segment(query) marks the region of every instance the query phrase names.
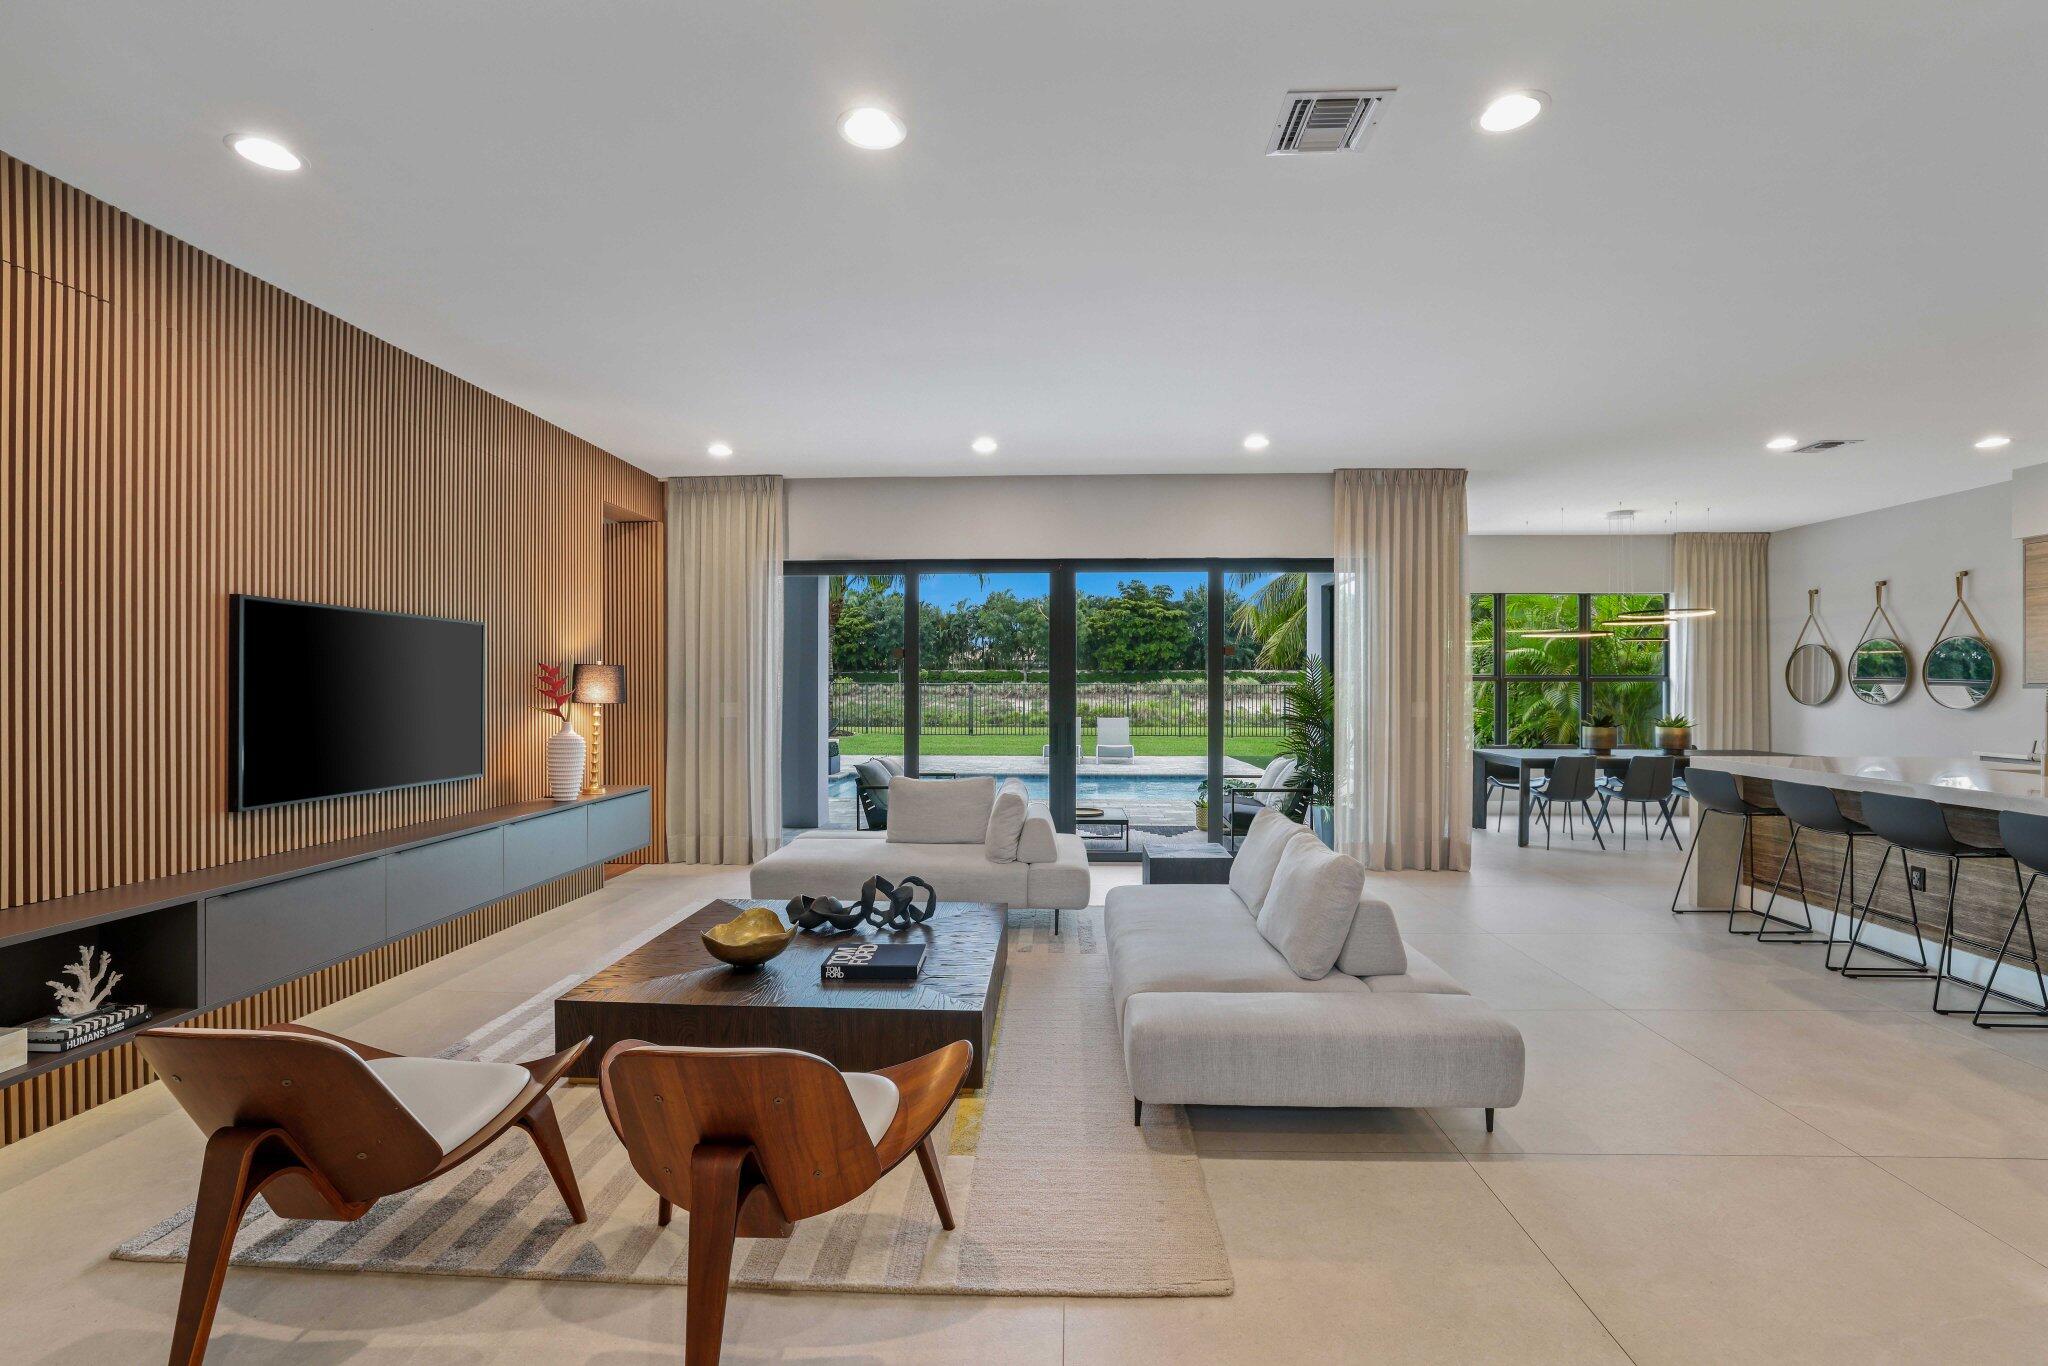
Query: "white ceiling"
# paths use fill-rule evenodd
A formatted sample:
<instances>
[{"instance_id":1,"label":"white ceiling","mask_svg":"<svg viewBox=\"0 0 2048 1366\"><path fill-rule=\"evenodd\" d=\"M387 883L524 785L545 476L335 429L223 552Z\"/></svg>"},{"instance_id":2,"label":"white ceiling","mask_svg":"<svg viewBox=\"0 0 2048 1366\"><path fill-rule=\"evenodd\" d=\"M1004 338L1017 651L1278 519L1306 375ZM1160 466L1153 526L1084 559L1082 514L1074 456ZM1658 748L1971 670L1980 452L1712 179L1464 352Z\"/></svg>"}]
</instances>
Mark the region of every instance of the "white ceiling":
<instances>
[{"instance_id":1,"label":"white ceiling","mask_svg":"<svg viewBox=\"0 0 2048 1366\"><path fill-rule=\"evenodd\" d=\"M1639 530L1781 527L1991 482L2048 456L2048 149L2039 76L2048 57L2048 6L2037 0L1720 0L1688 5L1621 0L1304 0L562 3L558 0L84 0L0 7L0 147L659 473L770 471L793 475L1321 470L1350 465L1467 465L1475 531L1586 530L1617 504L1643 509ZM1399 86L1363 154L1269 159L1261 154L1285 90L1312 86ZM839 113L869 99L899 111L910 138L893 153L859 153L835 136ZM1546 116L1517 134L1483 135L1473 123L1487 97L1514 86L1549 92ZM297 177L255 171L222 146L235 130L269 131L307 159ZM1869 438L1843 454L1788 460L1760 449L1777 432ZM2002 429L2017 441L1990 455L1970 442ZM988 460L966 449L984 431L1003 443ZM1238 444L1253 429L1274 439L1259 457ZM724 463L702 453L717 438L740 452Z\"/></svg>"}]
</instances>

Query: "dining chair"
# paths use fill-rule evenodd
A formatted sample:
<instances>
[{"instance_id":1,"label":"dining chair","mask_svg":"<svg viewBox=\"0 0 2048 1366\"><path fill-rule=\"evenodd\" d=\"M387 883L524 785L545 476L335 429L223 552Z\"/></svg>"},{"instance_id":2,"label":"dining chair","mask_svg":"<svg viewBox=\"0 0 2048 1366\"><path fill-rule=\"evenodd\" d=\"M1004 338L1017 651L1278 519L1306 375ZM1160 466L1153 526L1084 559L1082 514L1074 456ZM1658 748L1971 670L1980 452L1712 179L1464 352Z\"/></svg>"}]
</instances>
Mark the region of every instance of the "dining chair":
<instances>
[{"instance_id":1,"label":"dining chair","mask_svg":"<svg viewBox=\"0 0 2048 1366\"><path fill-rule=\"evenodd\" d=\"M1650 808L1656 807L1663 823L1655 838L1660 842L1668 834L1681 850L1684 846L1673 825L1674 779L1674 760L1667 756L1639 756L1630 758L1622 776L1600 775L1595 781L1600 803L1599 816L1613 829L1609 804L1619 801L1623 807L1621 827L1622 847L1626 851L1628 811L1630 804L1641 804L1646 839L1651 837Z\"/></svg>"},{"instance_id":2,"label":"dining chair","mask_svg":"<svg viewBox=\"0 0 2048 1366\"><path fill-rule=\"evenodd\" d=\"M547 1058L516 1064L404 1056L294 1023L258 1029L152 1028L138 1035L137 1048L207 1138L169 1361L172 1366L202 1363L237 1230L257 1194L283 1218L353 1222L386 1196L409 1190L466 1163L515 1126L528 1132L576 1224L587 1217L548 1092L591 1042L587 1038Z\"/></svg>"},{"instance_id":3,"label":"dining chair","mask_svg":"<svg viewBox=\"0 0 2048 1366\"><path fill-rule=\"evenodd\" d=\"M955 1228L932 1134L956 1095L973 1057L972 1045L960 1040L909 1062L873 1073L845 1073L813 1054L788 1049L661 1046L631 1039L612 1046L599 1065L605 1111L640 1178L658 1194L657 1222L666 1227L676 1205L689 1211L685 1336L685 1366L710 1366L719 1361L735 1237L790 1237L794 1221L828 1212L861 1195L915 1151L943 1229Z\"/></svg>"},{"instance_id":4,"label":"dining chair","mask_svg":"<svg viewBox=\"0 0 2048 1366\"><path fill-rule=\"evenodd\" d=\"M1551 807L1562 804L1569 838L1574 838L1572 809L1575 805L1587 815L1593 836L1600 848L1605 849L1599 830L1599 821L1590 804L1596 789L1597 760L1591 755L1570 754L1559 757L1553 764L1548 778L1538 786L1531 785L1531 798L1537 805L1533 815L1540 816L1544 824L1546 849L1551 847Z\"/></svg>"}]
</instances>

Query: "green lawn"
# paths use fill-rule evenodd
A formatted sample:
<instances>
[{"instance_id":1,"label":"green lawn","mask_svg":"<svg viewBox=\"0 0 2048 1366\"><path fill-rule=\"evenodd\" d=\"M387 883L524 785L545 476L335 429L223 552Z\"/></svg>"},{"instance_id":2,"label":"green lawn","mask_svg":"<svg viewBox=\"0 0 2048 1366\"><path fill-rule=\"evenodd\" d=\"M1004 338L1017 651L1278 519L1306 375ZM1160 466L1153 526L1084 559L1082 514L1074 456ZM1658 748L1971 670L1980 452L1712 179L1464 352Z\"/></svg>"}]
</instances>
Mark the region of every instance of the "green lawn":
<instances>
[{"instance_id":1,"label":"green lawn","mask_svg":"<svg viewBox=\"0 0 2048 1366\"><path fill-rule=\"evenodd\" d=\"M1045 740L1027 735L977 735L927 736L922 747L927 755L1017 756L1038 759ZM1137 735L1133 741L1140 757L1200 757L1206 753L1206 738L1192 735L1178 737ZM887 731L879 732L852 732L838 738L843 755L902 754L904 746L903 732ZM1280 737L1226 737L1226 755L1262 768L1280 752Z\"/></svg>"}]
</instances>

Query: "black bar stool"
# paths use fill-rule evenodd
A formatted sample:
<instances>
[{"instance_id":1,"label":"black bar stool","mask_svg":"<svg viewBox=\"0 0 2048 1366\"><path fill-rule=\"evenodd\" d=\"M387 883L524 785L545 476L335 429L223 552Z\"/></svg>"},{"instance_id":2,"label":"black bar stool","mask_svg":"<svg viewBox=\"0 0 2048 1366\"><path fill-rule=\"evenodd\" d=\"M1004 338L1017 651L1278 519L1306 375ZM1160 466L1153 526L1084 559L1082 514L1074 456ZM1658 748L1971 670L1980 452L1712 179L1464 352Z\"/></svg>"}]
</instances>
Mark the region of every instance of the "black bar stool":
<instances>
[{"instance_id":1,"label":"black bar stool","mask_svg":"<svg viewBox=\"0 0 2048 1366\"><path fill-rule=\"evenodd\" d=\"M1773 796L1788 823L1790 835L1765 912L1765 922L1778 918L1771 915L1789 861L1797 877L1801 903L1806 909L1807 924L1800 930L1773 931L1759 929L1758 942L1808 943L1824 941L1826 966L1834 969L1833 951L1837 941L1836 926L1842 922L1842 900L1845 884L1848 891L1853 922L1855 884L1854 861L1855 838L1872 836L1868 827L1843 815L1835 791L1818 785L1773 780ZM1845 838L1845 854L1835 890L1829 931L1824 940L1814 938L1810 918L1810 899L1798 853L1799 835L1808 832L1833 834Z\"/></svg>"},{"instance_id":2,"label":"black bar stool","mask_svg":"<svg viewBox=\"0 0 2048 1366\"><path fill-rule=\"evenodd\" d=\"M1694 842L1689 849L1671 905L1672 914L1720 913L1718 908L1699 907L1680 912L1677 904L1687 872L1700 843L1709 814L1740 818L1743 827L1727 916L1730 934L1754 935L1761 930L1736 930L1736 916L1743 912L1738 903L1751 840L1751 822L1756 818L1781 816L1779 809L1746 801L1735 776L1724 771L1694 767L1688 770L1689 796L1700 808L1693 825ZM1747 914L1757 914L1752 880ZM1788 926L1794 923L1780 918Z\"/></svg>"},{"instance_id":3,"label":"black bar stool","mask_svg":"<svg viewBox=\"0 0 2048 1366\"><path fill-rule=\"evenodd\" d=\"M1933 982L1932 1010L1941 1014L1965 1013L1962 1008L1943 1008L1940 988L1946 980L1973 987L1978 985L1951 972L1955 940L1954 911L1960 865L1966 859L2009 858L2005 849L1965 844L1953 835L1941 806L1930 799L1866 791L1861 800L1864 821L1874 834L1888 843L1861 919L1852 926L1851 941L1841 972L1850 977L1922 978ZM1926 966L1923 944L1918 968L1899 955L1891 955L1910 966L1891 969L1849 969L1848 962L1860 945L1861 935L1873 911L1886 862L1895 848L1899 852L1915 937L1920 937L1921 925L1906 855L1910 852L1947 860L1949 890L1939 956L1931 971ZM1973 945L1982 942L1966 937Z\"/></svg>"},{"instance_id":4,"label":"black bar stool","mask_svg":"<svg viewBox=\"0 0 2048 1366\"><path fill-rule=\"evenodd\" d=\"M2013 860L2019 902L2012 921L1993 961L1971 1022L1983 1028L2037 1028L2048 1026L2048 979L2043 976L2028 903L2037 876L2048 869L2048 817L2007 811L1999 814L2000 839ZM2038 1006L1993 987L1998 968L2003 965L2021 924L2025 925L2027 937L2025 963L2035 974L2042 1004ZM2018 1009L1988 1009L1988 1001L1994 995L2013 1003Z\"/></svg>"}]
</instances>

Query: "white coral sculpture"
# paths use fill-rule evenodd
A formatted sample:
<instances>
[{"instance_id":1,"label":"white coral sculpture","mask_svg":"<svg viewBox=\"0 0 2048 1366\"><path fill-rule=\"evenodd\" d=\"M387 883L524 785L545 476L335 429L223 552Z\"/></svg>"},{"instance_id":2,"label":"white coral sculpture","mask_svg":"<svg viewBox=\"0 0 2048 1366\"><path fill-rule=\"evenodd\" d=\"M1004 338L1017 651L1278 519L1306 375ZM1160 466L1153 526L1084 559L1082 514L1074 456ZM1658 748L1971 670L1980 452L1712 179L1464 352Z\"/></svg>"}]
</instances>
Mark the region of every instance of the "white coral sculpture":
<instances>
[{"instance_id":1,"label":"white coral sculpture","mask_svg":"<svg viewBox=\"0 0 2048 1366\"><path fill-rule=\"evenodd\" d=\"M69 986L54 980L45 983L56 992L57 1013L62 1017L77 1018L90 1014L99 1008L123 976L119 973L109 973L111 955L103 950L99 956L98 969L94 970L92 949L88 946L80 946L81 958L61 971L76 979L76 986Z\"/></svg>"}]
</instances>

